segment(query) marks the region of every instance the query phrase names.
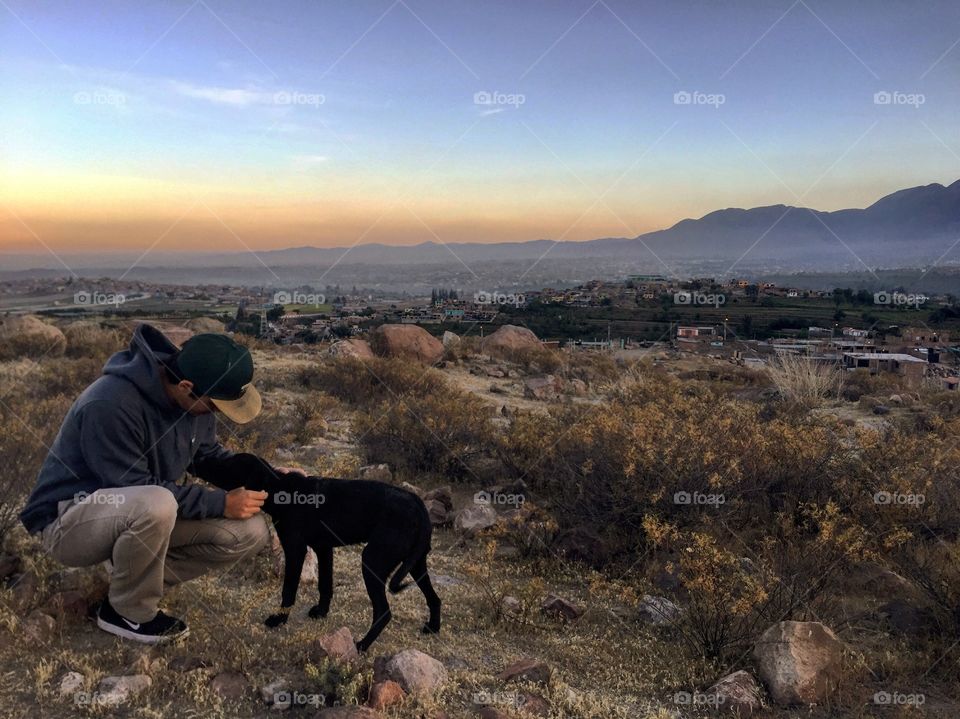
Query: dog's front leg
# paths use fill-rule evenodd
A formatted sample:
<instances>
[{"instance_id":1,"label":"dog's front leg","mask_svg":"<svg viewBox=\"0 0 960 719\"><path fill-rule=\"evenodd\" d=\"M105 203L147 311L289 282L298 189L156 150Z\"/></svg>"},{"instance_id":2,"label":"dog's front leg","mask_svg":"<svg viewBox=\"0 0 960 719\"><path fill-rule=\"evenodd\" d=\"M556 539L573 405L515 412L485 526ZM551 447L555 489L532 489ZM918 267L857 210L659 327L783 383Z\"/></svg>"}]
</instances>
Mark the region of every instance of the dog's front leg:
<instances>
[{"instance_id":1,"label":"dog's front leg","mask_svg":"<svg viewBox=\"0 0 960 719\"><path fill-rule=\"evenodd\" d=\"M292 545L283 545L285 560L284 576L280 611L267 617L264 622L267 627L274 628L286 623L290 609L294 606L307 548L305 543L299 543Z\"/></svg>"},{"instance_id":2,"label":"dog's front leg","mask_svg":"<svg viewBox=\"0 0 960 719\"><path fill-rule=\"evenodd\" d=\"M333 547L315 546L313 548L318 558L318 582L319 602L309 610L308 615L312 618L324 618L328 614L333 592L333 565L334 551Z\"/></svg>"}]
</instances>

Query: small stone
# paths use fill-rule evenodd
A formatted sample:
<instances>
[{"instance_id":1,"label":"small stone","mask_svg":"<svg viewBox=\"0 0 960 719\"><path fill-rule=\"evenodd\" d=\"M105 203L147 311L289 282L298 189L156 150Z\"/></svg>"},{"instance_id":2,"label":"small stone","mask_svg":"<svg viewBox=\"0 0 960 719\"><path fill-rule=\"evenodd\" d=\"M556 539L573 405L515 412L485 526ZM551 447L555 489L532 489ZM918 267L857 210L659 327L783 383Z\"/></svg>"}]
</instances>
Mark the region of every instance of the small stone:
<instances>
[{"instance_id":1,"label":"small stone","mask_svg":"<svg viewBox=\"0 0 960 719\"><path fill-rule=\"evenodd\" d=\"M78 672L72 671L64 674L61 678L59 684L59 691L61 698L71 696L75 693L83 688L85 679L84 675Z\"/></svg>"},{"instance_id":2,"label":"small stone","mask_svg":"<svg viewBox=\"0 0 960 719\"><path fill-rule=\"evenodd\" d=\"M501 600L500 605L503 612L508 615L515 616L520 614L522 610L522 605L519 599L510 595L505 595Z\"/></svg>"},{"instance_id":3,"label":"small stone","mask_svg":"<svg viewBox=\"0 0 960 719\"><path fill-rule=\"evenodd\" d=\"M288 709L290 705L289 688L287 680L281 678L273 681L261 687L260 692L262 700L269 706L273 706L278 703L285 704Z\"/></svg>"},{"instance_id":4,"label":"small stone","mask_svg":"<svg viewBox=\"0 0 960 719\"><path fill-rule=\"evenodd\" d=\"M392 482L393 476L388 464L380 464L368 465L360 467L358 473L359 479L387 482Z\"/></svg>"},{"instance_id":5,"label":"small stone","mask_svg":"<svg viewBox=\"0 0 960 719\"><path fill-rule=\"evenodd\" d=\"M225 700L236 701L245 697L249 692L250 686L245 676L237 672L226 671L218 674L212 679L209 686L211 690Z\"/></svg>"},{"instance_id":6,"label":"small stone","mask_svg":"<svg viewBox=\"0 0 960 719\"><path fill-rule=\"evenodd\" d=\"M454 528L462 533L470 535L491 527L495 525L497 521L497 512L492 507L480 505L480 506L467 507L459 511L454 518Z\"/></svg>"},{"instance_id":7,"label":"small stone","mask_svg":"<svg viewBox=\"0 0 960 719\"><path fill-rule=\"evenodd\" d=\"M353 636L349 628L341 627L335 631L325 635L314 641L312 646L313 654L317 659L328 658L343 661L352 661L359 657Z\"/></svg>"},{"instance_id":8,"label":"small stone","mask_svg":"<svg viewBox=\"0 0 960 719\"><path fill-rule=\"evenodd\" d=\"M144 675L128 675L126 676L109 676L102 679L95 694L94 704L107 707L115 707L140 694L152 685L151 677Z\"/></svg>"},{"instance_id":9,"label":"small stone","mask_svg":"<svg viewBox=\"0 0 960 719\"><path fill-rule=\"evenodd\" d=\"M434 499L429 500L424 500L432 526L443 526L451 523L451 513L441 501Z\"/></svg>"},{"instance_id":10,"label":"small stone","mask_svg":"<svg viewBox=\"0 0 960 719\"><path fill-rule=\"evenodd\" d=\"M35 610L29 614L24 623L23 628L23 633L25 638L32 642L43 643L47 641L53 637L56 631L56 621L53 617L38 610Z\"/></svg>"},{"instance_id":11,"label":"small stone","mask_svg":"<svg viewBox=\"0 0 960 719\"><path fill-rule=\"evenodd\" d=\"M715 698L722 712L727 713L732 713L738 716L748 716L762 709L762 690L754 677L748 672L740 670L721 679L708 689L706 694Z\"/></svg>"},{"instance_id":12,"label":"small stone","mask_svg":"<svg viewBox=\"0 0 960 719\"><path fill-rule=\"evenodd\" d=\"M517 699L520 711L525 714L536 716L547 717L550 713L550 706L548 701L540 695L529 692L522 692Z\"/></svg>"},{"instance_id":13,"label":"small stone","mask_svg":"<svg viewBox=\"0 0 960 719\"><path fill-rule=\"evenodd\" d=\"M385 670L388 677L399 684L406 691L411 694L418 695L430 694L446 682L448 674L446 668L438 661L432 657L418 650L403 650L386 661Z\"/></svg>"},{"instance_id":14,"label":"small stone","mask_svg":"<svg viewBox=\"0 0 960 719\"><path fill-rule=\"evenodd\" d=\"M372 708L376 710L384 710L391 706L401 703L406 697L406 693L398 682L390 680L385 680L374 684L371 688L367 704Z\"/></svg>"},{"instance_id":15,"label":"small stone","mask_svg":"<svg viewBox=\"0 0 960 719\"><path fill-rule=\"evenodd\" d=\"M449 486L443 486L438 488L430 490L424 493L422 497L425 502L434 501L439 501L446 509L449 513L453 510L454 506L451 490Z\"/></svg>"},{"instance_id":16,"label":"small stone","mask_svg":"<svg viewBox=\"0 0 960 719\"><path fill-rule=\"evenodd\" d=\"M637 609L638 618L644 622L656 626L668 625L677 619L682 612L680 607L665 597L650 595L644 595Z\"/></svg>"},{"instance_id":17,"label":"small stone","mask_svg":"<svg viewBox=\"0 0 960 719\"><path fill-rule=\"evenodd\" d=\"M581 617L584 613L584 609L570 601L554 595L548 595L541 605L541 610L544 614L555 617L567 622L572 622Z\"/></svg>"},{"instance_id":18,"label":"small stone","mask_svg":"<svg viewBox=\"0 0 960 719\"><path fill-rule=\"evenodd\" d=\"M552 672L551 667L544 662L533 658L522 658L505 668L498 676L501 681L508 682L516 680L536 682L539 683L548 683Z\"/></svg>"}]
</instances>

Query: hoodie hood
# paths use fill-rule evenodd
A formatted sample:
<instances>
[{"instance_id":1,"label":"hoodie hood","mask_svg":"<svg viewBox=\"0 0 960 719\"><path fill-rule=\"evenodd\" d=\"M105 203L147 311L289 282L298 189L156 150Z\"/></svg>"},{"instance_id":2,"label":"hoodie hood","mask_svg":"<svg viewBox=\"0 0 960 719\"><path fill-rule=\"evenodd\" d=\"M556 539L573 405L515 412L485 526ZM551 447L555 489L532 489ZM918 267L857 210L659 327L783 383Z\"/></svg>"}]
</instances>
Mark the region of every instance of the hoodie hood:
<instances>
[{"instance_id":1,"label":"hoodie hood","mask_svg":"<svg viewBox=\"0 0 960 719\"><path fill-rule=\"evenodd\" d=\"M118 352L109 358L103 369L103 374L121 377L135 385L142 395L163 410L174 412L183 411L173 406L163 387L163 372L158 363L179 351L176 346L157 328L147 323L142 323L137 326L128 349Z\"/></svg>"}]
</instances>

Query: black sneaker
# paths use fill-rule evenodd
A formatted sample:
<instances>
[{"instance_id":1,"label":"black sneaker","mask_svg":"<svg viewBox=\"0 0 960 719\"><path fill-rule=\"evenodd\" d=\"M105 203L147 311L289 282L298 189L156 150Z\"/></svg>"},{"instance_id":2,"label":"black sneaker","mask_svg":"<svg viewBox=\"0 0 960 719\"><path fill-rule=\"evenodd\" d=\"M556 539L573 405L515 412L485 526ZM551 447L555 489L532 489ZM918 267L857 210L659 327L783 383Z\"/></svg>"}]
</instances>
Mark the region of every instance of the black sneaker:
<instances>
[{"instance_id":1,"label":"black sneaker","mask_svg":"<svg viewBox=\"0 0 960 719\"><path fill-rule=\"evenodd\" d=\"M151 621L139 623L131 621L121 616L110 604L108 600L104 600L99 609L97 621L98 626L103 630L121 637L149 644L155 644L167 642L189 635L189 629L183 621L167 615L160 610Z\"/></svg>"}]
</instances>

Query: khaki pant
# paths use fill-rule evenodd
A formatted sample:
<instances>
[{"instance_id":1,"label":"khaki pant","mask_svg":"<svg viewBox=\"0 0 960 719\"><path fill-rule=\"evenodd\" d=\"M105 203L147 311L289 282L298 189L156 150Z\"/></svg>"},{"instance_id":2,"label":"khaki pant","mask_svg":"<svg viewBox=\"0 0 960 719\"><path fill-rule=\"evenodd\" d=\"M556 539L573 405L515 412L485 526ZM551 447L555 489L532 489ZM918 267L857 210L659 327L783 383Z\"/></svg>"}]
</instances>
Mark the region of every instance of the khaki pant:
<instances>
[{"instance_id":1,"label":"khaki pant","mask_svg":"<svg viewBox=\"0 0 960 719\"><path fill-rule=\"evenodd\" d=\"M262 513L244 521L222 518L198 520L177 519L177 502L169 490L157 485L97 490L80 501L66 500L58 504L59 516L42 531L42 543L47 552L63 564L74 567L94 565L109 559L113 564L109 590L109 602L120 615L136 622L146 622L154 617L164 591L179 583L195 578L211 570L222 570L256 554L268 541L269 533Z\"/></svg>"}]
</instances>

